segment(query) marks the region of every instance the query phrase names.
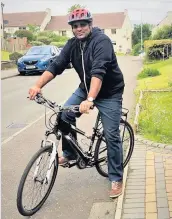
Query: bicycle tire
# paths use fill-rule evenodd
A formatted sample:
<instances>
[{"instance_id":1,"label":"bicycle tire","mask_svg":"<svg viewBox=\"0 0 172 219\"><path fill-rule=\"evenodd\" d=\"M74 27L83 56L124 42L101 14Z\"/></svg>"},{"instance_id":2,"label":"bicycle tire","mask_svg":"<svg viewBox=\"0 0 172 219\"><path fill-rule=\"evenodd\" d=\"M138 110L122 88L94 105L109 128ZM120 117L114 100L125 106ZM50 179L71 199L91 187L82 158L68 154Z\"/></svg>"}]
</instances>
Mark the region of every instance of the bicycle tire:
<instances>
[{"instance_id":1,"label":"bicycle tire","mask_svg":"<svg viewBox=\"0 0 172 219\"><path fill-rule=\"evenodd\" d=\"M120 124L123 124L127 127L124 127L128 130L130 137L130 143L128 152L126 157L123 163L123 167L125 168L131 157L134 149L134 133L132 128L130 124L126 121L121 120ZM95 149L94 158L95 162L95 166L99 174L103 176L104 177L108 177L108 173L107 173L104 171L102 169L99 162L97 162L98 160L100 147L102 140L103 136L99 138L96 144ZM107 151L107 148L106 149Z\"/></svg>"},{"instance_id":2,"label":"bicycle tire","mask_svg":"<svg viewBox=\"0 0 172 219\"><path fill-rule=\"evenodd\" d=\"M22 196L25 183L25 181L33 165L40 155L44 153L45 152L52 152L52 146L46 146L38 150L36 154L32 157L30 161L26 167L21 178L18 188L17 195L17 207L20 214L24 216L31 216L37 212L42 206L45 202L49 195L52 189L57 175L58 169L58 155L57 153L56 159L54 164L54 168L52 178L50 184L49 182L49 187L47 191L42 199L33 209L29 210L24 209L24 207L22 203Z\"/></svg>"}]
</instances>

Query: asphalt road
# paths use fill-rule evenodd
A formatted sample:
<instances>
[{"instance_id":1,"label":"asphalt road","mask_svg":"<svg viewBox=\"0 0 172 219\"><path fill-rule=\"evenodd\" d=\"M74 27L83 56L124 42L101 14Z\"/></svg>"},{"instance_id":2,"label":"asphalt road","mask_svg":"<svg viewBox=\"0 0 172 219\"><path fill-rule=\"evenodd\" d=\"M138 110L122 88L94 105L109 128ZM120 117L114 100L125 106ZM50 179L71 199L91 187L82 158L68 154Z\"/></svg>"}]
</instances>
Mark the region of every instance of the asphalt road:
<instances>
[{"instance_id":1,"label":"asphalt road","mask_svg":"<svg viewBox=\"0 0 172 219\"><path fill-rule=\"evenodd\" d=\"M59 168L58 176L50 196L40 211L31 218L38 219L48 218L57 219L81 219L88 219L93 203L102 202L108 202L112 203L108 196L108 190L109 184L108 180L100 176L95 169L87 169L82 171L75 168L69 169L65 169ZM2 219L18 219L23 218L18 212L16 208L16 193L21 175L26 165L35 152L39 149L40 145L45 129L44 122L44 117L6 143L2 145ZM3 141L22 129L44 114L44 108L34 102L27 99L28 90L30 86L32 86L39 76L21 76L2 80L2 141ZM60 102L64 101L74 91L77 86L79 81L76 73L72 70L67 70L63 75L59 76L45 87L43 91L44 95L48 98ZM118 57L119 64L124 74L126 86L124 96L123 106L131 110L134 105L134 96L133 91L136 85L136 76L142 66L141 61L134 57ZM78 121L79 127L82 127L86 131L90 132L94 122L95 114L93 111L90 115L86 115Z\"/></svg>"}]
</instances>

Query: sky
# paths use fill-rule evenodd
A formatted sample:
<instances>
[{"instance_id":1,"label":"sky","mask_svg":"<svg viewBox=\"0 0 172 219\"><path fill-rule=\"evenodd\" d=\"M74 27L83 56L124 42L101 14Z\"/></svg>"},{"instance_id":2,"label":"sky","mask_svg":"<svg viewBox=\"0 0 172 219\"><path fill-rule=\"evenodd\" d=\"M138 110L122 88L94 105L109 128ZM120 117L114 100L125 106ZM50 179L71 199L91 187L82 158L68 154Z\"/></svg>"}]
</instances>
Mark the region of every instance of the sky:
<instances>
[{"instance_id":1,"label":"sky","mask_svg":"<svg viewBox=\"0 0 172 219\"><path fill-rule=\"evenodd\" d=\"M168 11L172 11L172 0L48 0L50 1L44 0L15 0L15 4L12 4L12 0L3 0L2 2L5 4L4 9L4 13L22 12L37 11L43 11L47 8L50 8L52 16L63 15L67 14L68 8L74 4L78 4L86 6L92 13L98 13L119 12L123 11L127 8L129 16L133 24L140 24L141 22L145 23L158 24L166 15Z\"/></svg>"}]
</instances>

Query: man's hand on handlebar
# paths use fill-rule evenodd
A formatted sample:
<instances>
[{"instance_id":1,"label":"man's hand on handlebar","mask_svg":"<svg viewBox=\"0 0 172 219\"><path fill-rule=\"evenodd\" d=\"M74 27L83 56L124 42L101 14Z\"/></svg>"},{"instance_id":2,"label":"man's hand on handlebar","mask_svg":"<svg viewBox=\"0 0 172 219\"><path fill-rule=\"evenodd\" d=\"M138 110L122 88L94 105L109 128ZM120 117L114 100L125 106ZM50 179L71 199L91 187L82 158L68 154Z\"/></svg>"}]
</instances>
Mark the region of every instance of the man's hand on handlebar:
<instances>
[{"instance_id":1,"label":"man's hand on handlebar","mask_svg":"<svg viewBox=\"0 0 172 219\"><path fill-rule=\"evenodd\" d=\"M34 100L35 96L39 93L41 93L41 89L39 87L35 86L33 86L33 87L29 89L29 93L30 97L29 95L30 100Z\"/></svg>"},{"instance_id":2,"label":"man's hand on handlebar","mask_svg":"<svg viewBox=\"0 0 172 219\"><path fill-rule=\"evenodd\" d=\"M88 114L90 109L94 109L93 108L94 103L87 100L83 101L80 105L80 108L79 109L80 113L84 113Z\"/></svg>"}]
</instances>

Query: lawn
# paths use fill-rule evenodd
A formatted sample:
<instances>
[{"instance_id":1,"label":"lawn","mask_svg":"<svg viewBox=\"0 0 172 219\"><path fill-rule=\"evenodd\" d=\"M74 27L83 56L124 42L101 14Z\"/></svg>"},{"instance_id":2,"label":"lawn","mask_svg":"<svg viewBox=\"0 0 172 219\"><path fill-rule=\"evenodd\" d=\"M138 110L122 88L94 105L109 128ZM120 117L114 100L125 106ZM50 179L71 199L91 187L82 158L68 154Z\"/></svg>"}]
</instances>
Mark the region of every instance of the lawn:
<instances>
[{"instance_id":1,"label":"lawn","mask_svg":"<svg viewBox=\"0 0 172 219\"><path fill-rule=\"evenodd\" d=\"M137 90L150 89L164 89L169 87L170 84L172 88L172 58L169 59L165 61L160 61L153 64L147 64L143 66L147 68L157 69L159 70L161 74L160 76L152 77L147 78L138 80L138 85Z\"/></svg>"},{"instance_id":2,"label":"lawn","mask_svg":"<svg viewBox=\"0 0 172 219\"><path fill-rule=\"evenodd\" d=\"M139 117L139 129L140 133L144 135L144 137L157 142L169 143L172 144L172 92L161 92L156 93L146 93L142 102L142 108L141 113Z\"/></svg>"},{"instance_id":3,"label":"lawn","mask_svg":"<svg viewBox=\"0 0 172 219\"><path fill-rule=\"evenodd\" d=\"M1 51L1 60L4 61L8 61L9 59L9 57L10 53L6 51Z\"/></svg>"},{"instance_id":4,"label":"lawn","mask_svg":"<svg viewBox=\"0 0 172 219\"><path fill-rule=\"evenodd\" d=\"M155 63L151 64L144 65L144 68L152 68L160 70L161 75L153 77L150 77L138 80L138 85L136 89L137 99L138 97L138 91L146 89L146 90L155 89L170 89L171 92L146 92L143 97L141 105L141 110L139 118L139 132L146 138L158 142L167 143L172 144L172 110L171 112L172 107L172 58L165 61L159 61Z\"/></svg>"}]
</instances>

